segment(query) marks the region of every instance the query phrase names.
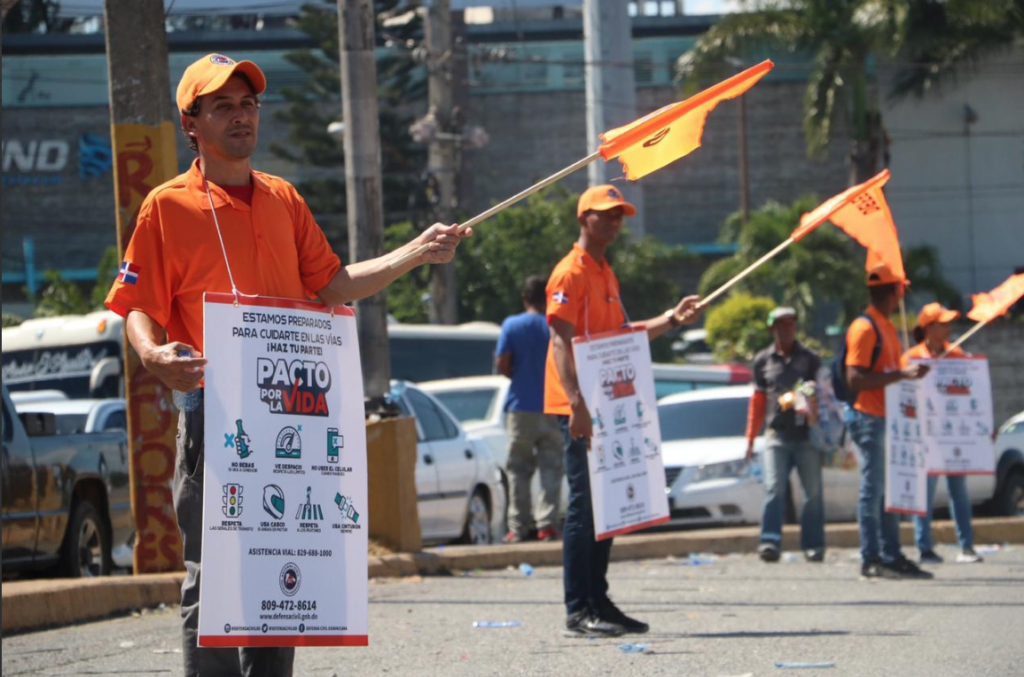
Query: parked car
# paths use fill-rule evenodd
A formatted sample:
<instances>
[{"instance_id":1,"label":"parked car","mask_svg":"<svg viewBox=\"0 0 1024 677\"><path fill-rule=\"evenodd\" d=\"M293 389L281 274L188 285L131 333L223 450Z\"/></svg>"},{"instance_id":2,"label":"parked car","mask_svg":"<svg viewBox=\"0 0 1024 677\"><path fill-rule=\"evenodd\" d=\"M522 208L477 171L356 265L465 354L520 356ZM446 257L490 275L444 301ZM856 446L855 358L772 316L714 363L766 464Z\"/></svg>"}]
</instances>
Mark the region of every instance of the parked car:
<instances>
[{"instance_id":1,"label":"parked car","mask_svg":"<svg viewBox=\"0 0 1024 677\"><path fill-rule=\"evenodd\" d=\"M444 542L458 540L465 543L484 544L493 542L502 532L507 499L498 468L486 443L467 433L448 409L431 395L408 382L396 381L392 383L391 398L403 413L416 419L418 442L415 474L422 536L426 542Z\"/></svg>"},{"instance_id":2,"label":"parked car","mask_svg":"<svg viewBox=\"0 0 1024 677\"><path fill-rule=\"evenodd\" d=\"M129 544L134 532L130 503L126 432L122 430L89 433L57 434L57 416L51 412L16 412L5 384L3 391L3 481L2 516L4 573L55 569L60 574L72 577L108 575L112 568L112 552L116 547Z\"/></svg>"},{"instance_id":3,"label":"parked car","mask_svg":"<svg viewBox=\"0 0 1024 677\"><path fill-rule=\"evenodd\" d=\"M508 480L505 468L508 456L508 441L505 426L505 412L504 407L510 383L507 377L500 375L491 375L435 381L420 384L421 388L441 401L463 425L467 432L483 440L487 445L500 470L504 489L508 496ZM564 476L559 509L559 519L563 518L567 510L569 491L567 481ZM534 498L540 495L540 474L535 472L531 484L531 494Z\"/></svg>"},{"instance_id":4,"label":"parked car","mask_svg":"<svg viewBox=\"0 0 1024 677\"><path fill-rule=\"evenodd\" d=\"M1000 429L995 442L995 450L998 461L996 476L997 486L992 506L997 515L1024 516L1024 411L1009 419Z\"/></svg>"},{"instance_id":5,"label":"parked car","mask_svg":"<svg viewBox=\"0 0 1024 677\"><path fill-rule=\"evenodd\" d=\"M764 438L760 435L755 441L755 459L750 463L745 463L747 410L752 387L701 390L670 396L658 401L667 489L671 514L670 524L701 524L760 523L764 498L763 465ZM996 445L998 475L972 475L967 477L968 491L974 505L984 504L995 498L997 504L1020 507L1024 490L1024 443L1024 419L1006 424L1008 442ZM856 454L848 438L843 435L843 443L825 453L823 472L823 495L827 521L856 521L860 476ZM794 516L803 500L802 488L794 472L790 479L788 515ZM939 482L934 503L935 508L949 507L946 482ZM996 477L1000 478L997 492Z\"/></svg>"}]
</instances>

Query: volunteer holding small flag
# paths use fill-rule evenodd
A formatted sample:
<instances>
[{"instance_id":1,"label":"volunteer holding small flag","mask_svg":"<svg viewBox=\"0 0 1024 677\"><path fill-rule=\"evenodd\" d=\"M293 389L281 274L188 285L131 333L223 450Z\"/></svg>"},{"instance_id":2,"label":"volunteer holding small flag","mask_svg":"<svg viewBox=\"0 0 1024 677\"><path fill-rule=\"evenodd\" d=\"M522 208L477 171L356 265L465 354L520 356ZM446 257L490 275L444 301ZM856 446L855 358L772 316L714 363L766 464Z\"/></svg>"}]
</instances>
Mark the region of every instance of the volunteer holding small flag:
<instances>
[{"instance_id":1,"label":"volunteer holding small flag","mask_svg":"<svg viewBox=\"0 0 1024 677\"><path fill-rule=\"evenodd\" d=\"M909 366L912 359L923 360L937 359L940 355L953 358L966 357L964 351L958 347L951 348L948 340L951 332L950 323L961 316L958 311L948 309L937 303L930 303L921 310L914 331L914 338L918 343L903 354L902 362L904 367ZM977 563L983 560L973 549L972 509L965 475L946 474L946 480L959 543L962 549L957 558L957 563ZM932 509L939 476L929 475L927 483L927 515L915 517L915 541L919 551L919 561L923 564L940 564L944 559L934 551L931 531Z\"/></svg>"}]
</instances>

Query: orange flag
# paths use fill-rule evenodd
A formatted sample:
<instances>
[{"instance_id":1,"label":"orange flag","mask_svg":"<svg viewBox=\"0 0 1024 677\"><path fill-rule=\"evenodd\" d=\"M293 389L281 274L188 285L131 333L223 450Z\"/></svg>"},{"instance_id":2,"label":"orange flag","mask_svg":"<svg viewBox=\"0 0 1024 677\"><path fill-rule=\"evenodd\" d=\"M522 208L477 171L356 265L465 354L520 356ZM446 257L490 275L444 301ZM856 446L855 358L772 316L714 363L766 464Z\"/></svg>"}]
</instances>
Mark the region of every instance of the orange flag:
<instances>
[{"instance_id":1,"label":"orange flag","mask_svg":"<svg viewBox=\"0 0 1024 677\"><path fill-rule=\"evenodd\" d=\"M1012 276L999 286L988 293L981 293L973 295L973 308L968 314L969 318L978 322L987 322L1006 313L1014 304L1024 296L1024 272Z\"/></svg>"},{"instance_id":2,"label":"orange flag","mask_svg":"<svg viewBox=\"0 0 1024 677\"><path fill-rule=\"evenodd\" d=\"M800 226L792 233L792 238L797 242L828 219L868 250L866 266L867 271L879 263L886 263L895 274L906 279L896 227L882 190L891 175L887 169L871 179L829 199L814 210L803 215Z\"/></svg>"},{"instance_id":3,"label":"orange flag","mask_svg":"<svg viewBox=\"0 0 1024 677\"><path fill-rule=\"evenodd\" d=\"M707 115L723 100L735 98L748 90L775 66L772 61L767 60L693 96L685 101L669 105L625 126L600 134L602 142L599 151L606 162L618 158L623 166L627 179L636 180L668 165L699 147Z\"/></svg>"}]
</instances>

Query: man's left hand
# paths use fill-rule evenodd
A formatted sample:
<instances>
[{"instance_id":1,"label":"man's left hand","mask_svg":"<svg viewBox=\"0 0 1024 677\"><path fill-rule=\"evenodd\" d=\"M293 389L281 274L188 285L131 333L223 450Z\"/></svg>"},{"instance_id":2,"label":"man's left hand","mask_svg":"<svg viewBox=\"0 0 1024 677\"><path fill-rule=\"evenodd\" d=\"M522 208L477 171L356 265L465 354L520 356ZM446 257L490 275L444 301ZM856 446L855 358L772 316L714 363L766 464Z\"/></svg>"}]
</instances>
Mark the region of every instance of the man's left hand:
<instances>
[{"instance_id":1,"label":"man's left hand","mask_svg":"<svg viewBox=\"0 0 1024 677\"><path fill-rule=\"evenodd\" d=\"M674 316L682 325L689 325L695 323L700 317L703 310L700 306L700 296L696 295L691 295L683 298L673 310Z\"/></svg>"},{"instance_id":2,"label":"man's left hand","mask_svg":"<svg viewBox=\"0 0 1024 677\"><path fill-rule=\"evenodd\" d=\"M471 228L459 234L459 228L457 224L446 226L440 223L436 223L422 233L414 242L418 246L428 244L430 248L421 255L420 261L424 264L443 264L451 262L454 257L456 248L463 239L472 236L473 232Z\"/></svg>"}]
</instances>

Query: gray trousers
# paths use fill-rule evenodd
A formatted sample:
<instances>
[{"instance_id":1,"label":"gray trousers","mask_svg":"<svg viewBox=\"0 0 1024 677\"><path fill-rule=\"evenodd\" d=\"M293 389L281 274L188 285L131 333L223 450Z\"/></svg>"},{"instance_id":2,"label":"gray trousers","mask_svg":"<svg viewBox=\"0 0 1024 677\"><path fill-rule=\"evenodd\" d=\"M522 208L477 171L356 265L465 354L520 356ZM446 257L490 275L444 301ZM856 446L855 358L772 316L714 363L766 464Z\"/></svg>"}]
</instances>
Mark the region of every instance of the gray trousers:
<instances>
[{"instance_id":1,"label":"gray trousers","mask_svg":"<svg viewBox=\"0 0 1024 677\"><path fill-rule=\"evenodd\" d=\"M507 412L506 425L509 441L509 452L506 467L508 473L510 501L508 517L509 530L524 537L535 523L538 530L554 526L560 501L563 473L564 442L557 416L532 412ZM539 470L540 490L535 513L532 505L531 488L532 477Z\"/></svg>"},{"instance_id":2,"label":"gray trousers","mask_svg":"<svg viewBox=\"0 0 1024 677\"><path fill-rule=\"evenodd\" d=\"M202 552L202 541L204 466L204 412L201 397L195 410L180 412L177 437L177 452L174 479L174 505L183 542L186 578L182 586L181 613L183 621L183 658L186 677L291 677L294 658L294 648L198 648L199 599Z\"/></svg>"}]
</instances>

